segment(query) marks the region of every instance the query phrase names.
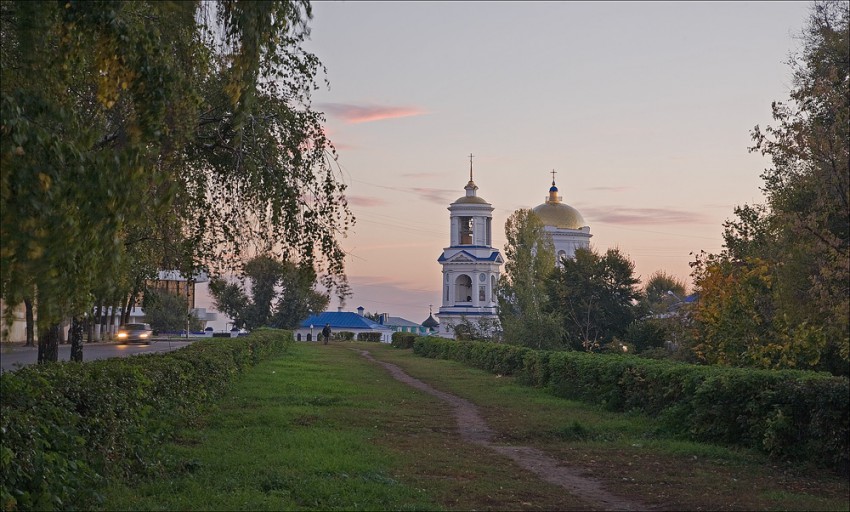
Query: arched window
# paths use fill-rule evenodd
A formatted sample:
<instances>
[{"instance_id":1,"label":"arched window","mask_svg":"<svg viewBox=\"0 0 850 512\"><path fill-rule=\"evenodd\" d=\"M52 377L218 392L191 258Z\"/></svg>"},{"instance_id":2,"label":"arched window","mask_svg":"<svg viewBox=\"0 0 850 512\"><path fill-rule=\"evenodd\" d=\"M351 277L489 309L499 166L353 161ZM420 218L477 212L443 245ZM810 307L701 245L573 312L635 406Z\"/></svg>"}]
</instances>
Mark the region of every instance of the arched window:
<instances>
[{"instance_id":1,"label":"arched window","mask_svg":"<svg viewBox=\"0 0 850 512\"><path fill-rule=\"evenodd\" d=\"M302 341L302 337L301 333L297 333L296 337L297 341Z\"/></svg>"},{"instance_id":2,"label":"arched window","mask_svg":"<svg viewBox=\"0 0 850 512\"><path fill-rule=\"evenodd\" d=\"M462 274L457 277L455 282L456 290L455 296L456 302L472 302L472 280L468 275Z\"/></svg>"},{"instance_id":3,"label":"arched window","mask_svg":"<svg viewBox=\"0 0 850 512\"><path fill-rule=\"evenodd\" d=\"M562 259L566 258L567 256L566 252L563 250L561 250L557 252L557 256L556 263L559 267L562 265Z\"/></svg>"},{"instance_id":4,"label":"arched window","mask_svg":"<svg viewBox=\"0 0 850 512\"><path fill-rule=\"evenodd\" d=\"M497 282L496 277L495 275L491 275L491 280L490 278L491 283L490 294L490 301L495 303L497 300L496 296L497 288Z\"/></svg>"}]
</instances>

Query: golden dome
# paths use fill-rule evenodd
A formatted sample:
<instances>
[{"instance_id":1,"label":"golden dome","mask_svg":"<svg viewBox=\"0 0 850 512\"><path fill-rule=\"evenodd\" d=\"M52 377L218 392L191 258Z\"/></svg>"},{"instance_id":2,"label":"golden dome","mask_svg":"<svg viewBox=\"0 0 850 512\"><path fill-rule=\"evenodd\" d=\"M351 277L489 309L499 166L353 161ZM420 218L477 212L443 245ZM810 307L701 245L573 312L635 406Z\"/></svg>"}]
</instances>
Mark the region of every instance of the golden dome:
<instances>
[{"instance_id":1,"label":"golden dome","mask_svg":"<svg viewBox=\"0 0 850 512\"><path fill-rule=\"evenodd\" d=\"M556 186L554 180L554 170L553 172L553 179L551 188L549 190L549 197L545 203L534 208L533 211L541 220L544 226L550 226L565 229L580 229L587 224L579 212L574 208L566 204L562 203Z\"/></svg>"},{"instance_id":2,"label":"golden dome","mask_svg":"<svg viewBox=\"0 0 850 512\"><path fill-rule=\"evenodd\" d=\"M552 226L558 228L579 229L587 225L580 213L574 208L568 205L561 203L553 203L547 202L534 208L533 211L541 220L544 226Z\"/></svg>"}]
</instances>

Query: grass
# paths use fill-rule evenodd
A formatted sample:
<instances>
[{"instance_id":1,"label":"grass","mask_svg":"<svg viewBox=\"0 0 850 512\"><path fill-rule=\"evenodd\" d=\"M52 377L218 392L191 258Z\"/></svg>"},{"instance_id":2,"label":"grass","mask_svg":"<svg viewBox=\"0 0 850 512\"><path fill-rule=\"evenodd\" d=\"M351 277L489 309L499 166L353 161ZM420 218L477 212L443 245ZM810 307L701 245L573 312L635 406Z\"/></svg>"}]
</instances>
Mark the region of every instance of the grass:
<instances>
[{"instance_id":1,"label":"grass","mask_svg":"<svg viewBox=\"0 0 850 512\"><path fill-rule=\"evenodd\" d=\"M449 406L392 379L384 369L362 358L353 348L370 350L376 358L397 364L410 374L435 387L473 401L498 435L498 443L536 446L581 469L585 475L604 481L611 492L662 510L848 510L848 485L844 479L810 468L787 468L750 452L668 438L653 419L635 414L617 414L547 395L545 391L518 385L510 377L499 377L452 362L426 359L381 344L339 343L327 345L297 344L288 355L255 367L201 422L183 430L178 440L168 447L167 472L126 485L115 484L107 490L103 508L110 510L548 510L587 510L593 507L483 448L460 441Z\"/></svg>"}]
</instances>

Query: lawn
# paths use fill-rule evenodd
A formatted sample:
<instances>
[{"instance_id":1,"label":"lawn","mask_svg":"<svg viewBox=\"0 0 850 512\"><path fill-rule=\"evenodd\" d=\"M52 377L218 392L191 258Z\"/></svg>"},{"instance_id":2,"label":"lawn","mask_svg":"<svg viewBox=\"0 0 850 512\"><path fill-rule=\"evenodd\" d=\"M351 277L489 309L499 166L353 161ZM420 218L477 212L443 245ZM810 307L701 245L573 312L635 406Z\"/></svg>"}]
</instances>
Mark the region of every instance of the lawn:
<instances>
[{"instance_id":1,"label":"lawn","mask_svg":"<svg viewBox=\"0 0 850 512\"><path fill-rule=\"evenodd\" d=\"M107 489L103 510L184 510L583 510L599 508L547 483L486 448L459 440L451 407L435 398L394 380L385 369L359 355L360 350L369 350L375 358L393 363L429 385L472 401L497 434L497 443L536 447L581 470L583 475L603 482L609 491L659 510L848 510L848 482L822 469L788 467L750 452L666 438L651 418L630 414L616 414L550 396L545 391L518 385L511 378L496 376L452 362L420 358L408 351L370 343L333 343L327 346L299 343L283 358L261 364L244 376L229 394L196 424L187 426L168 448L165 472L125 485L116 484Z\"/></svg>"}]
</instances>

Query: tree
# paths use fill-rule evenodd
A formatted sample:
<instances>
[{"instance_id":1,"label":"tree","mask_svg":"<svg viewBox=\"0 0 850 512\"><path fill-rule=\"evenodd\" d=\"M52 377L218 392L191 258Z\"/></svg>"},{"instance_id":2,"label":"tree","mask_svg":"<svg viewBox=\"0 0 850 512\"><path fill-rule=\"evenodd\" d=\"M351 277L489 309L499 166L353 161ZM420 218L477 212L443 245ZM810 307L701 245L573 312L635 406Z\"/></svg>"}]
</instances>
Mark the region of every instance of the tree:
<instances>
[{"instance_id":1,"label":"tree","mask_svg":"<svg viewBox=\"0 0 850 512\"><path fill-rule=\"evenodd\" d=\"M850 35L850 5L846 2L815 2L803 35L801 52L792 58L793 79L789 102L773 102L774 126L753 129L753 150L770 157L772 166L761 173L766 204L735 207L735 218L725 223L724 249L719 255L706 255L694 262L696 286L701 296L696 336L701 340L703 358L723 364L750 364L767 367L799 367L827 370L844 376L850 373L850 171ZM720 332L750 332L754 337L743 345L720 340ZM753 315L718 315L716 311L729 311L736 303ZM740 358L740 351L763 355ZM728 296L731 290L744 296L739 299Z\"/></svg>"},{"instance_id":2,"label":"tree","mask_svg":"<svg viewBox=\"0 0 850 512\"><path fill-rule=\"evenodd\" d=\"M642 315L638 302L643 297L637 286L639 279L634 276L634 263L615 249L609 249L603 256L590 249L581 248L576 250L574 259L563 259L561 267L556 270L548 290L552 306L563 314L566 337L573 348L588 351L597 350L617 336L621 336L631 323Z\"/></svg>"},{"instance_id":3,"label":"tree","mask_svg":"<svg viewBox=\"0 0 850 512\"><path fill-rule=\"evenodd\" d=\"M235 326L245 326L244 316L249 302L249 299L241 286L237 283L229 282L221 278L215 278L210 280L209 290L213 298L213 302L216 309L231 318Z\"/></svg>"},{"instance_id":4,"label":"tree","mask_svg":"<svg viewBox=\"0 0 850 512\"><path fill-rule=\"evenodd\" d=\"M484 318L472 320L464 316L462 316L459 324L455 325L450 324L448 325L452 330L456 339L462 341L466 340L487 341L499 341L500 333L500 326L494 319Z\"/></svg>"},{"instance_id":5,"label":"tree","mask_svg":"<svg viewBox=\"0 0 850 512\"><path fill-rule=\"evenodd\" d=\"M643 289L644 295L644 308L648 311L656 314L666 312L671 305L683 299L686 294L686 286L684 282L660 270L651 275ZM674 295L667 293L671 291Z\"/></svg>"},{"instance_id":6,"label":"tree","mask_svg":"<svg viewBox=\"0 0 850 512\"><path fill-rule=\"evenodd\" d=\"M148 291L144 297L144 308L146 321L150 324L152 329L156 331L168 331L172 332L185 330L187 326L187 316L189 312L186 298L172 293L164 292ZM203 327L201 321L192 313L188 318L190 331L196 331Z\"/></svg>"},{"instance_id":7,"label":"tree","mask_svg":"<svg viewBox=\"0 0 850 512\"><path fill-rule=\"evenodd\" d=\"M301 1L251 2L230 0L218 2L2 2L0 40L2 135L0 142L0 285L4 302L17 305L34 292L40 333L65 318L90 310L93 300L118 294L133 298L133 279L121 277L127 259L174 259L155 252L135 251L134 238L147 232L165 233L180 262L172 267L190 276L201 266L220 270L255 247L298 259L313 267L329 290L337 286L344 295L343 253L336 239L353 221L333 168L334 152L322 129L322 115L312 110L309 101L321 63L300 47L309 33L310 3ZM167 233L154 228L169 225ZM48 359L56 351L47 346Z\"/></svg>"},{"instance_id":8,"label":"tree","mask_svg":"<svg viewBox=\"0 0 850 512\"><path fill-rule=\"evenodd\" d=\"M328 296L315 291L316 276L311 266L304 264L299 265L288 261L280 261L268 255L254 257L244 265L244 280L250 282L250 299L242 285L235 283L228 283L220 279L212 281L209 289L214 298L216 308L231 317L236 324L252 329L264 326L289 329L294 328L312 312L325 310L329 301Z\"/></svg>"},{"instance_id":9,"label":"tree","mask_svg":"<svg viewBox=\"0 0 850 512\"><path fill-rule=\"evenodd\" d=\"M314 312L324 311L329 303L329 297L319 292L314 288L317 278L312 266L305 264L297 265L289 261L284 261L281 270L274 314L271 320L271 326L283 329L293 329L298 327L299 323Z\"/></svg>"},{"instance_id":10,"label":"tree","mask_svg":"<svg viewBox=\"0 0 850 512\"><path fill-rule=\"evenodd\" d=\"M822 326L804 323L792 324L790 318L774 301L775 275L769 262L755 258L734 262L722 256L704 256L695 267L694 276L700 290L700 298L693 310L693 317L698 333L693 350L699 359L710 364L777 369L788 368L812 369L817 367L827 340Z\"/></svg>"},{"instance_id":11,"label":"tree","mask_svg":"<svg viewBox=\"0 0 850 512\"><path fill-rule=\"evenodd\" d=\"M505 230L507 242L505 246L505 271L500 278L498 290L499 317L505 341L509 343L520 344L540 349L554 348L562 344L563 321L558 312L551 309L546 291L546 283L555 270L555 251L551 236L547 234L541 221L531 210L522 209L514 212L506 221Z\"/></svg>"}]
</instances>

